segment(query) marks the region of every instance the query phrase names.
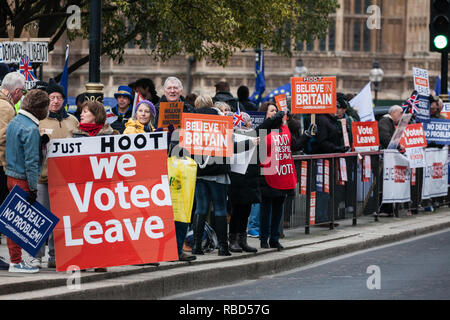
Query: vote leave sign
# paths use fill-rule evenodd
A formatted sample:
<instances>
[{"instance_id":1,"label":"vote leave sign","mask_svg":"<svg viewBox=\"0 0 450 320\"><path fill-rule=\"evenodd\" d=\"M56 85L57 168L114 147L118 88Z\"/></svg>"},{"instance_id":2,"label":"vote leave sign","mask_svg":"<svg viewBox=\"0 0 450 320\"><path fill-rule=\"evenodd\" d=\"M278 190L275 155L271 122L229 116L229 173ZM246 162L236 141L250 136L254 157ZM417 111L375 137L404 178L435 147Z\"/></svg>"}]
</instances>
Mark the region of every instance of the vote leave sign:
<instances>
[{"instance_id":1,"label":"vote leave sign","mask_svg":"<svg viewBox=\"0 0 450 320\"><path fill-rule=\"evenodd\" d=\"M379 144L378 123L375 121L368 121L366 122L352 122L353 147L355 151L374 151L378 150Z\"/></svg>"},{"instance_id":2,"label":"vote leave sign","mask_svg":"<svg viewBox=\"0 0 450 320\"><path fill-rule=\"evenodd\" d=\"M231 157L233 154L233 144L232 140L233 126L233 118L226 116L203 114L199 114L183 113L182 120L182 127L180 133L180 147L187 149L192 155L207 155L223 157Z\"/></svg>"},{"instance_id":3,"label":"vote leave sign","mask_svg":"<svg viewBox=\"0 0 450 320\"><path fill-rule=\"evenodd\" d=\"M152 133L52 140L48 150L48 168L50 201L52 211L60 220L54 230L57 271L65 271L70 265L76 265L81 269L146 263L178 259L171 198L168 179L167 158L167 132Z\"/></svg>"},{"instance_id":4,"label":"vote leave sign","mask_svg":"<svg viewBox=\"0 0 450 320\"><path fill-rule=\"evenodd\" d=\"M291 112L294 113L309 114L332 113L336 113L336 77L293 77L291 80L291 92L292 97L291 102Z\"/></svg>"},{"instance_id":5,"label":"vote leave sign","mask_svg":"<svg viewBox=\"0 0 450 320\"><path fill-rule=\"evenodd\" d=\"M400 144L404 146L406 148L410 148L427 147L427 141L425 135L425 134L422 123L417 123L415 124L410 124L406 127L400 140Z\"/></svg>"}]
</instances>

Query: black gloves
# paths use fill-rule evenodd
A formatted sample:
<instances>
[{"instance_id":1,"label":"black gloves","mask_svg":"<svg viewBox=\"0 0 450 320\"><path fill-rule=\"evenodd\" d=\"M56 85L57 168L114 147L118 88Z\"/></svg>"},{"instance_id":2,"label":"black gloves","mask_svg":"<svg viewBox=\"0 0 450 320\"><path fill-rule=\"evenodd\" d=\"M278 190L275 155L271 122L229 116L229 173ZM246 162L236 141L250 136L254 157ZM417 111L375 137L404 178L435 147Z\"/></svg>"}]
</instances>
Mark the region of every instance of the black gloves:
<instances>
[{"instance_id":1,"label":"black gloves","mask_svg":"<svg viewBox=\"0 0 450 320\"><path fill-rule=\"evenodd\" d=\"M349 149L349 147L343 146L337 146L335 150L336 150L336 152L340 153L344 153L348 151Z\"/></svg>"},{"instance_id":2,"label":"black gloves","mask_svg":"<svg viewBox=\"0 0 450 320\"><path fill-rule=\"evenodd\" d=\"M35 191L29 191L28 197L27 197L26 201L31 205L32 205L36 202L37 196L37 190L33 190Z\"/></svg>"}]
</instances>

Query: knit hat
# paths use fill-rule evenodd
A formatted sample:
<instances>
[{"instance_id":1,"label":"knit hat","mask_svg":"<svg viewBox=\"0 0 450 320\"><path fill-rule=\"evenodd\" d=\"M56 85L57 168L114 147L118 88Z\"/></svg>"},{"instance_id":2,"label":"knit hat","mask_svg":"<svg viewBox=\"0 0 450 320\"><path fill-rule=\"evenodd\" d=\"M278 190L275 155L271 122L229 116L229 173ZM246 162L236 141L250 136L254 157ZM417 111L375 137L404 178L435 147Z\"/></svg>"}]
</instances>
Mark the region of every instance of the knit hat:
<instances>
[{"instance_id":1,"label":"knit hat","mask_svg":"<svg viewBox=\"0 0 450 320\"><path fill-rule=\"evenodd\" d=\"M153 115L153 117L156 117L156 109L152 102L151 102L147 100L143 100L137 104L134 111L134 114L136 114L138 108L141 104L145 104L149 106L151 111Z\"/></svg>"},{"instance_id":2,"label":"knit hat","mask_svg":"<svg viewBox=\"0 0 450 320\"><path fill-rule=\"evenodd\" d=\"M117 99L119 95L120 96L124 96L130 99L130 102L134 102L133 101L132 89L128 86L120 86L119 85L118 90L115 94L114 92L114 98Z\"/></svg>"},{"instance_id":3,"label":"knit hat","mask_svg":"<svg viewBox=\"0 0 450 320\"><path fill-rule=\"evenodd\" d=\"M65 99L64 89L65 88L60 85L59 86L53 78L51 78L48 85L46 89L46 91L49 95L52 93L56 92L60 93L63 97Z\"/></svg>"}]
</instances>

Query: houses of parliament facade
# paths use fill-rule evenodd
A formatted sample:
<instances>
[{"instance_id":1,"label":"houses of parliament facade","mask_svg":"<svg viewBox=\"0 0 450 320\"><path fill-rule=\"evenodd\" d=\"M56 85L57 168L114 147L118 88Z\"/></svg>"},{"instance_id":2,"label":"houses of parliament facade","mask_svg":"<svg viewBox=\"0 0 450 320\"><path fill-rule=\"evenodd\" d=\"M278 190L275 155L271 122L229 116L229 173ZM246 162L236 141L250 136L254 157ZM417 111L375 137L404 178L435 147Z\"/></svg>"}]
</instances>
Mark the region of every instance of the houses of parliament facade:
<instances>
[{"instance_id":1,"label":"houses of parliament facade","mask_svg":"<svg viewBox=\"0 0 450 320\"><path fill-rule=\"evenodd\" d=\"M378 100L405 100L411 93L413 89L412 67L418 67L428 70L430 77L430 88L434 88L436 78L440 73L440 54L429 52L429 34L428 30L430 5L430 1L418 0L339 0L340 8L330 16L330 25L327 37L303 43L291 44L296 47L292 57L279 56L269 51L264 52L265 66L266 94L279 86L289 83L300 57L308 71L308 75L337 76L337 90L346 93L357 93L368 83L370 71L376 59L384 73L383 79L379 85ZM255 85L255 53L252 49L236 52L230 59L228 65L224 68L209 60L190 61L187 56L176 56L165 62L155 60L142 49L135 48L133 43L129 43L123 56L124 61L121 65L104 55L101 59L101 81L104 86L104 97L112 97L118 85L125 85L144 77L151 78L154 82L159 95L162 95L164 80L169 76L178 76L185 86L183 94L190 92L214 95L216 83L222 80L229 82L232 94L236 96L236 90L241 85L247 85L252 93ZM49 55L49 62L44 65L44 80L59 74L63 70L66 38L62 37L55 48ZM85 91L85 85L88 81L88 63L69 76L69 95L74 96ZM70 52L69 65L89 53L88 40L76 40L70 44Z\"/></svg>"}]
</instances>

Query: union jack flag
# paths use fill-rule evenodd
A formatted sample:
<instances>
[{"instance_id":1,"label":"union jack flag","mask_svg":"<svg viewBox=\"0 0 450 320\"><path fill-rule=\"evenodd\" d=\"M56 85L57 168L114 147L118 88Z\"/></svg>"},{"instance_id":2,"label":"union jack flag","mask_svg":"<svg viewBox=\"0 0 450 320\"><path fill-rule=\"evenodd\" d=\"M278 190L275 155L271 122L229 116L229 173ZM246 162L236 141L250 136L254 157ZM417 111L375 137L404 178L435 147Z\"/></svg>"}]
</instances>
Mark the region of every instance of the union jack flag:
<instances>
[{"instance_id":1,"label":"union jack flag","mask_svg":"<svg viewBox=\"0 0 450 320\"><path fill-rule=\"evenodd\" d=\"M36 76L34 74L30 61L29 57L27 55L23 55L20 60L19 65L19 69L20 73L24 75L26 81L34 81L36 80Z\"/></svg>"},{"instance_id":2,"label":"union jack flag","mask_svg":"<svg viewBox=\"0 0 450 320\"><path fill-rule=\"evenodd\" d=\"M243 117L243 116L240 112L239 106L237 106L237 110L236 113L233 114L234 126L236 126L240 127L245 123Z\"/></svg>"},{"instance_id":3,"label":"union jack flag","mask_svg":"<svg viewBox=\"0 0 450 320\"><path fill-rule=\"evenodd\" d=\"M410 113L417 113L418 111L418 106L420 102L418 98L418 94L417 93L413 93L415 94L411 95L402 106L402 107L405 113L408 109L410 106Z\"/></svg>"}]
</instances>

